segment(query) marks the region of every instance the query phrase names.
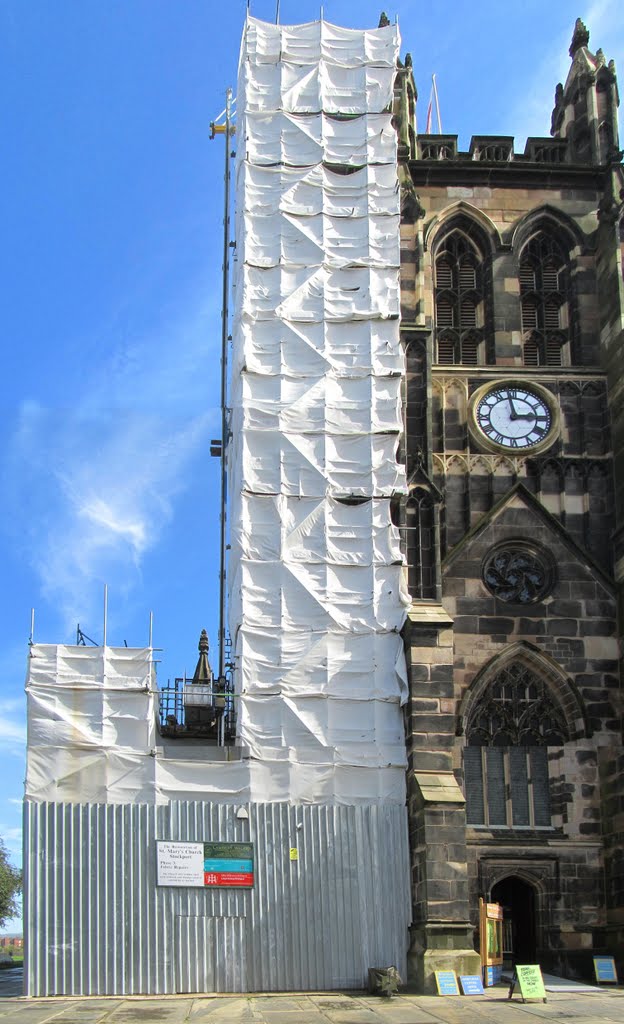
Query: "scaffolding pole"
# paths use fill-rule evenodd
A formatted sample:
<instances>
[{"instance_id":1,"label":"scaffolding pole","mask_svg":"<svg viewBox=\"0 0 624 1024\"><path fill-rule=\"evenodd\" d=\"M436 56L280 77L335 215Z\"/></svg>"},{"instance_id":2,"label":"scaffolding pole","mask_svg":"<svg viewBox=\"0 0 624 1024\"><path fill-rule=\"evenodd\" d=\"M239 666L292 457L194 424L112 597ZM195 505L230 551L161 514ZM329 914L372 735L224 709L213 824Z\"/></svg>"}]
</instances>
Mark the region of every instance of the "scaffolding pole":
<instances>
[{"instance_id":1,"label":"scaffolding pole","mask_svg":"<svg viewBox=\"0 0 624 1024\"><path fill-rule=\"evenodd\" d=\"M223 679L225 674L225 595L226 573L227 477L226 455L229 429L227 414L227 377L229 329L229 284L230 212L230 141L233 134L231 123L232 88L227 88L226 93L225 121L223 125L211 125L213 138L218 134L225 134L224 180L222 307L221 372L221 481L220 512L220 558L219 581L219 679Z\"/></svg>"}]
</instances>

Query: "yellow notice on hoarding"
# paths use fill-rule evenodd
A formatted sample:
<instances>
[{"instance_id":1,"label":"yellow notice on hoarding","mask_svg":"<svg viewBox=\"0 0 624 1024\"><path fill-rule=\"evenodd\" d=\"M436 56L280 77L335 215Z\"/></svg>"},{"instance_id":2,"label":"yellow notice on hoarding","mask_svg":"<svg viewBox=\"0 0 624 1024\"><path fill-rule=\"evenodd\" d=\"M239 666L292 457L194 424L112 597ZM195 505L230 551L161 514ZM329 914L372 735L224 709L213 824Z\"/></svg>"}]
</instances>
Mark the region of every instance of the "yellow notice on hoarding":
<instances>
[{"instance_id":1,"label":"yellow notice on hoarding","mask_svg":"<svg viewBox=\"0 0 624 1024\"><path fill-rule=\"evenodd\" d=\"M290 861L298 861L298 848L290 848Z\"/></svg>"},{"instance_id":2,"label":"yellow notice on hoarding","mask_svg":"<svg viewBox=\"0 0 624 1024\"><path fill-rule=\"evenodd\" d=\"M546 993L540 966L538 965L517 965L515 969L520 991L523 1001L527 999L541 999L546 1003Z\"/></svg>"}]
</instances>

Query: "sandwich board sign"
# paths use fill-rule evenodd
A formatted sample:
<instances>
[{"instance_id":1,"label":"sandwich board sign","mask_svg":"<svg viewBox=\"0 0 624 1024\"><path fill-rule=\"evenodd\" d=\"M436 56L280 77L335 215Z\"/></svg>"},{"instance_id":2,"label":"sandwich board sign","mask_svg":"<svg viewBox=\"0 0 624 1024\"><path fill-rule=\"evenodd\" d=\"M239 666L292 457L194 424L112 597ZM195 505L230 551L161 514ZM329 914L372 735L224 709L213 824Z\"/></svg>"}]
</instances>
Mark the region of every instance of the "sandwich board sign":
<instances>
[{"instance_id":1,"label":"sandwich board sign","mask_svg":"<svg viewBox=\"0 0 624 1024\"><path fill-rule=\"evenodd\" d=\"M599 984L604 983L610 983L617 984L617 976L614 958L610 957L594 957L593 960L596 979Z\"/></svg>"},{"instance_id":2,"label":"sandwich board sign","mask_svg":"<svg viewBox=\"0 0 624 1024\"><path fill-rule=\"evenodd\" d=\"M478 975L468 976L460 975L459 978L463 994L467 996L472 995L484 995L484 990L482 980Z\"/></svg>"},{"instance_id":3,"label":"sandwich board sign","mask_svg":"<svg viewBox=\"0 0 624 1024\"><path fill-rule=\"evenodd\" d=\"M512 998L516 982L518 983L523 1002L529 999L542 999L545 1004L547 1000L540 965L516 965L514 975L510 987L508 995L508 999Z\"/></svg>"},{"instance_id":4,"label":"sandwich board sign","mask_svg":"<svg viewBox=\"0 0 624 1024\"><path fill-rule=\"evenodd\" d=\"M460 995L456 975L454 971L435 971L436 984L439 995Z\"/></svg>"}]
</instances>

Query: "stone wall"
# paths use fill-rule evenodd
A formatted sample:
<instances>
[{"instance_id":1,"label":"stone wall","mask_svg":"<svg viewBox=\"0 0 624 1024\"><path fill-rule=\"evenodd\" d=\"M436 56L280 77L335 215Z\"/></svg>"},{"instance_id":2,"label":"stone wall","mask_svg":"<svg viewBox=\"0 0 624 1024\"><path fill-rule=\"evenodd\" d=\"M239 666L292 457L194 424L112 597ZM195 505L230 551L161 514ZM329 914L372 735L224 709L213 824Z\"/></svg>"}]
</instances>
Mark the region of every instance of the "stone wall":
<instances>
[{"instance_id":1,"label":"stone wall","mask_svg":"<svg viewBox=\"0 0 624 1024\"><path fill-rule=\"evenodd\" d=\"M467 840L471 865L471 914L474 918L479 894L477 861L497 847L520 872L523 865L543 893L541 930L542 960L555 966L565 963L576 975L586 973L590 951L604 947L606 918L602 845L603 823L614 821L609 785L602 782L598 765L611 763L619 746L620 696L618 670L618 646L615 637L616 605L612 588L600 572L587 564L558 527L522 493L517 493L450 558L444 570L444 608L454 621L454 690L457 707L461 710L467 694L484 666L514 645L545 655L573 688L568 704L572 737L562 748L549 748L549 771L551 782L552 830L521 831L512 838L506 829L468 828ZM557 579L551 595L521 611L507 607L488 592L481 578L482 561L494 544L520 536L529 536L534 543L552 552L557 569ZM554 856L558 864L556 892L551 874L540 867L545 855ZM462 780L462 741L458 739L453 756L458 779ZM574 698L577 694L586 721L575 720ZM566 692L561 681L560 699L566 707Z\"/></svg>"},{"instance_id":2,"label":"stone wall","mask_svg":"<svg viewBox=\"0 0 624 1024\"><path fill-rule=\"evenodd\" d=\"M624 401L620 402L622 345L613 332L622 325L622 287L614 284L617 260L598 213L606 181L604 170L509 165L494 169L459 159L446 164L415 160L409 167L423 215L402 226L402 313L407 355L405 455L412 482L439 496L440 526L436 540L441 568L441 602L414 600L406 635L410 689L407 720L414 911L412 956L423 958L437 927L450 947L453 930L464 939L477 924L478 902L506 872L527 880L537 893L538 955L545 965L590 977L592 952L615 951L624 922L618 909L624 896L620 807L623 780L617 597L613 582L614 478L610 426L613 421L615 451L624 452ZM541 658L571 722L570 740L549 752L552 829L467 828L461 799L448 782L449 770L463 789L462 710L474 684L490 661L510 650ZM437 234L454 217L465 217L486 242L491 305L485 333L492 338L486 361L477 366L435 364L432 248ZM539 217L569 248L571 260L571 366L524 368L517 253ZM479 450L468 432L467 413L470 396L482 383L516 373L533 379L556 395L561 412L561 433L554 446L539 457L493 455ZM523 607L505 605L489 593L482 580L483 559L495 544L524 537L550 553L556 566L556 584L543 601Z\"/></svg>"}]
</instances>

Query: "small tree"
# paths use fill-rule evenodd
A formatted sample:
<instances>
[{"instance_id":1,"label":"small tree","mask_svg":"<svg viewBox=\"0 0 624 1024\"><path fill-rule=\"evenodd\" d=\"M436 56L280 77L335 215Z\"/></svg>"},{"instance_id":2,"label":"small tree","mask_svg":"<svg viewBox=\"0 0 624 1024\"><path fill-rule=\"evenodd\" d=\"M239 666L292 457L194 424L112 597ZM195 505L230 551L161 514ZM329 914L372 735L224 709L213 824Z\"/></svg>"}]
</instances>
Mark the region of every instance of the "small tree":
<instances>
[{"instance_id":1,"label":"small tree","mask_svg":"<svg viewBox=\"0 0 624 1024\"><path fill-rule=\"evenodd\" d=\"M4 842L0 838L0 928L4 925L5 921L19 913L19 907L16 897L21 892L22 882L21 872L10 864Z\"/></svg>"}]
</instances>

